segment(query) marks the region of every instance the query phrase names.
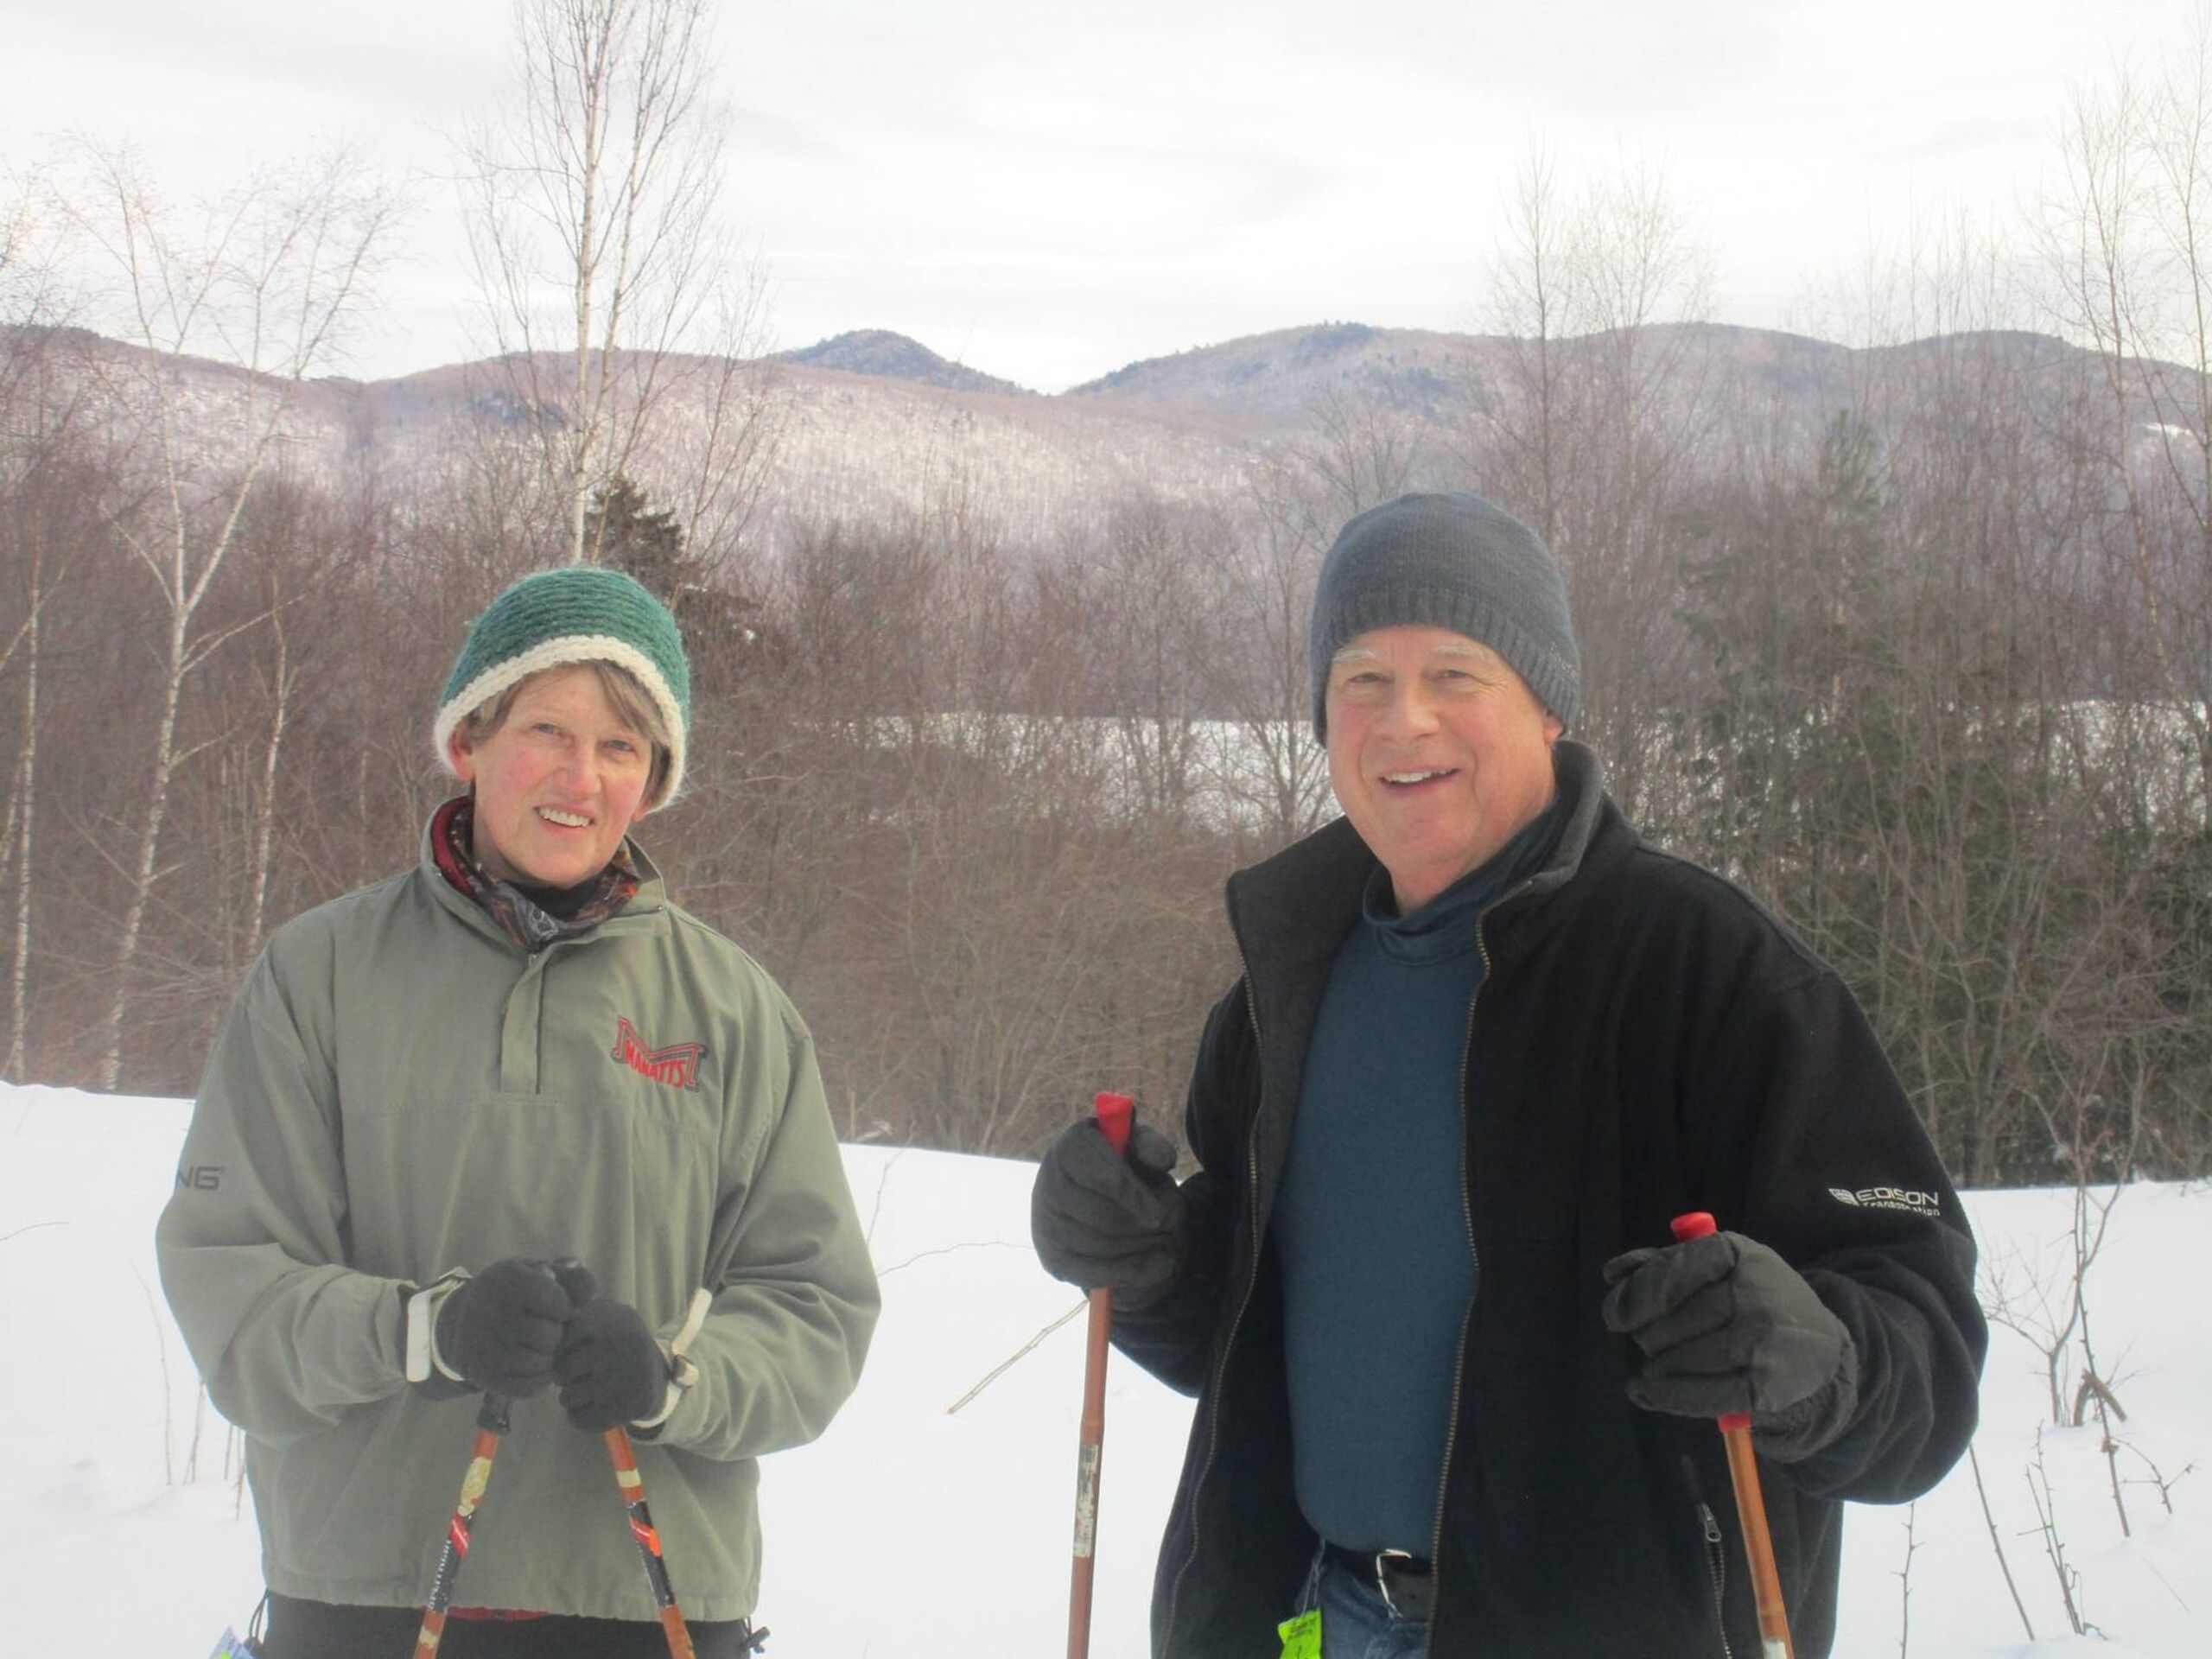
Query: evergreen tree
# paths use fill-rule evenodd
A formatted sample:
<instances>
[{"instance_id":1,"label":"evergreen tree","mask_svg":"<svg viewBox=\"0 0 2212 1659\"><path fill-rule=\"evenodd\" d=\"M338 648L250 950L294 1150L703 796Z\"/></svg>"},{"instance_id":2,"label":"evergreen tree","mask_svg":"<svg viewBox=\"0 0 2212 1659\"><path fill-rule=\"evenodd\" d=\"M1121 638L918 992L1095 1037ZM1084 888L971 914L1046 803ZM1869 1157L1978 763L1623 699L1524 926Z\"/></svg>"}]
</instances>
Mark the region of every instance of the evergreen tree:
<instances>
[{"instance_id":1,"label":"evergreen tree","mask_svg":"<svg viewBox=\"0 0 2212 1659\"><path fill-rule=\"evenodd\" d=\"M594 492L585 525L585 548L591 562L628 573L676 611L682 588L696 585L694 563L687 551L687 538L672 510L652 510L645 492L626 474L618 474L610 482Z\"/></svg>"}]
</instances>

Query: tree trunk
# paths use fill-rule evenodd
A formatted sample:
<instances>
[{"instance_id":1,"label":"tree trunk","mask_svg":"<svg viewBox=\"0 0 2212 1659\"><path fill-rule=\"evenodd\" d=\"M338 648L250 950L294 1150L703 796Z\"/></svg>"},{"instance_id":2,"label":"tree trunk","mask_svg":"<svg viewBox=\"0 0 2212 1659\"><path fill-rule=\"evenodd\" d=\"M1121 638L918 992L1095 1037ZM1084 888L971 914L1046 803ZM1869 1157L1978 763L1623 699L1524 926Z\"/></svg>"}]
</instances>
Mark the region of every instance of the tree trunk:
<instances>
[{"instance_id":1,"label":"tree trunk","mask_svg":"<svg viewBox=\"0 0 2212 1659\"><path fill-rule=\"evenodd\" d=\"M40 661L38 622L42 552L33 550L31 575L31 608L25 637L26 670L22 731L16 795L11 809L15 817L16 921L10 990L10 1039L4 1062L0 1062L0 1075L21 1079L25 1075L29 997L29 965L32 938L34 826L36 802L37 699Z\"/></svg>"},{"instance_id":2,"label":"tree trunk","mask_svg":"<svg viewBox=\"0 0 2212 1659\"><path fill-rule=\"evenodd\" d=\"M109 1007L102 1027L102 1055L98 1073L98 1087L110 1092L118 1086L130 983L150 896L159 874L156 868L161 839L175 768L175 733L186 674L189 612L180 607L172 613L162 713L156 724L155 761L133 876L133 885L118 943Z\"/></svg>"}]
</instances>

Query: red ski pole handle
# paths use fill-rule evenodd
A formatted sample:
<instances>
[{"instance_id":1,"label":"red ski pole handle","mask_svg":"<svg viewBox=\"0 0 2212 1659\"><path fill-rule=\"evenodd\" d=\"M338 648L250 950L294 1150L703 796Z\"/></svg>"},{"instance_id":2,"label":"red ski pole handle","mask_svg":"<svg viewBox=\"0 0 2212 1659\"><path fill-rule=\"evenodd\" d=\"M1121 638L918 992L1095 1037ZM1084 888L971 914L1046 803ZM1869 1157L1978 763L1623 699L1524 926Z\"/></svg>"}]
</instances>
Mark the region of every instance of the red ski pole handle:
<instances>
[{"instance_id":1,"label":"red ski pole handle","mask_svg":"<svg viewBox=\"0 0 2212 1659\"><path fill-rule=\"evenodd\" d=\"M1680 1243L1713 1235L1719 1230L1715 1218L1709 1211L1692 1211L1675 1216L1670 1223L1670 1231L1675 1241Z\"/></svg>"},{"instance_id":2,"label":"red ski pole handle","mask_svg":"<svg viewBox=\"0 0 2212 1659\"><path fill-rule=\"evenodd\" d=\"M1709 1211L1692 1211L1675 1216L1670 1223L1670 1230L1675 1242L1681 1243L1710 1236L1719 1230L1715 1218ZM1748 1430L1751 1425L1749 1414L1730 1413L1722 1414L1718 1421L1724 1432L1738 1428Z\"/></svg>"},{"instance_id":3,"label":"red ski pole handle","mask_svg":"<svg viewBox=\"0 0 2212 1659\"><path fill-rule=\"evenodd\" d=\"M1126 1155L1134 1118L1135 1101L1130 1096L1109 1092L1099 1092L1095 1098L1094 1109L1096 1122L1116 1154Z\"/></svg>"}]
</instances>

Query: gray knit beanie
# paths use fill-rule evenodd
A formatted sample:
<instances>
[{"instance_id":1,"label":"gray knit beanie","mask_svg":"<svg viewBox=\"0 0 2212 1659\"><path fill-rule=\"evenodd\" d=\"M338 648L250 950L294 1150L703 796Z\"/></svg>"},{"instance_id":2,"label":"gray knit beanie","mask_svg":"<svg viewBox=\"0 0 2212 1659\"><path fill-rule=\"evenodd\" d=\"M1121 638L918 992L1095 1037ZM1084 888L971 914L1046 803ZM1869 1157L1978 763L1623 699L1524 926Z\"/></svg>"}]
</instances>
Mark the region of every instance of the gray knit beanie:
<instances>
[{"instance_id":1,"label":"gray knit beanie","mask_svg":"<svg viewBox=\"0 0 2212 1659\"><path fill-rule=\"evenodd\" d=\"M1431 626L1454 631L1497 650L1561 725L1572 727L1580 702L1580 664L1561 571L1533 530L1484 499L1470 493L1407 494L1368 510L1347 522L1325 559L1316 589L1308 638L1315 731L1325 741L1325 694L1331 663L1338 649L1364 632L1389 626Z\"/></svg>"}]
</instances>

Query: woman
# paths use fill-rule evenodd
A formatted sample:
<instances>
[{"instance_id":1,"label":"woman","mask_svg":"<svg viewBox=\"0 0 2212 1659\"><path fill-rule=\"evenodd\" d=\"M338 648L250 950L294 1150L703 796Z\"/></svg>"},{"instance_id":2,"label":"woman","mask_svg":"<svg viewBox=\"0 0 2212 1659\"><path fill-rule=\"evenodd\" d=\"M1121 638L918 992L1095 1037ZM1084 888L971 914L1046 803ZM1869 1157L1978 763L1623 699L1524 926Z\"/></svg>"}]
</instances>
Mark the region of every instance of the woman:
<instances>
[{"instance_id":1,"label":"woman","mask_svg":"<svg viewBox=\"0 0 2212 1659\"><path fill-rule=\"evenodd\" d=\"M674 1580L702 1659L749 1652L760 1561L756 1458L817 1436L855 1385L878 1307L877 1289L826 1109L810 1035L775 984L744 952L673 905L628 830L681 787L690 715L688 663L669 612L626 575L577 567L524 577L474 622L433 726L440 759L469 789L435 813L412 870L315 909L279 930L248 978L212 1054L181 1160L196 1178L176 1190L157 1230L162 1282L215 1405L244 1430L269 1591L266 1659L372 1659L409 1652L487 1392L515 1402L459 1581L448 1656L661 1656L666 1646L601 1437L629 1426ZM703 1325L685 1320L698 1290L709 1293Z\"/></svg>"}]
</instances>

